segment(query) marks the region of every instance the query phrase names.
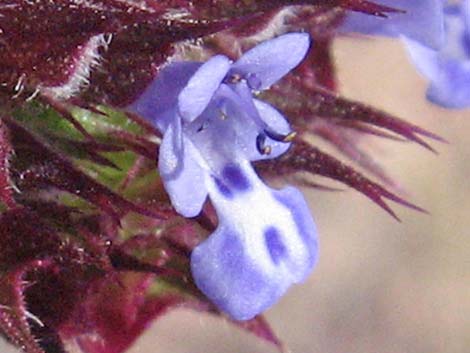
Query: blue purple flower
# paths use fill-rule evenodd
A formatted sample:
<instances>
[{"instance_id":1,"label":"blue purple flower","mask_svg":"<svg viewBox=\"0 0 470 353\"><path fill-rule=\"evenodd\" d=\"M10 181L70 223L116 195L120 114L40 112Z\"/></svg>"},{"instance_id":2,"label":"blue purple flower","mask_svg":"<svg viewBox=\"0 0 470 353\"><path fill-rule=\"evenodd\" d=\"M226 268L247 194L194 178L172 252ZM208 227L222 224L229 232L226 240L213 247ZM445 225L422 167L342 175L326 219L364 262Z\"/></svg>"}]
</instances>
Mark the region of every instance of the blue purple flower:
<instances>
[{"instance_id":1,"label":"blue purple flower","mask_svg":"<svg viewBox=\"0 0 470 353\"><path fill-rule=\"evenodd\" d=\"M383 5L403 11L404 12L390 13L385 18L356 12L349 12L341 28L341 32L353 32L372 35L379 35L395 37L403 35L431 48L438 49L444 41L443 0L381 0L373 2Z\"/></svg>"},{"instance_id":2,"label":"blue purple flower","mask_svg":"<svg viewBox=\"0 0 470 353\"><path fill-rule=\"evenodd\" d=\"M419 72L431 81L426 96L432 102L447 108L463 108L470 107L470 0L456 2L441 0L419 0L415 1L399 0L381 0L381 4L404 10L404 13L392 13L389 18L383 18L356 13L350 13L342 27L342 32L357 32L376 35L399 36L403 39L412 60Z\"/></svg>"},{"instance_id":3,"label":"blue purple flower","mask_svg":"<svg viewBox=\"0 0 470 353\"><path fill-rule=\"evenodd\" d=\"M425 46L420 43L405 37L406 46L411 58L415 65L422 74L430 80L430 84L427 93L427 97L430 101L447 108L463 108L470 107L470 0L463 0L462 2L450 4L445 7L445 29L446 39L444 43L438 50L434 50Z\"/></svg>"},{"instance_id":4,"label":"blue purple flower","mask_svg":"<svg viewBox=\"0 0 470 353\"><path fill-rule=\"evenodd\" d=\"M247 320L260 313L277 301L293 283L302 282L312 269L317 259L317 231L306 203L300 192L291 186L277 191L265 185L251 166L251 161L274 158L286 152L294 135L283 115L270 105L253 97L253 93L267 89L300 63L308 51L311 42L307 34L291 33L262 43L247 52L236 63L221 55L214 56L206 62L174 62L165 67L140 98L130 106L130 110L154 122L163 135L159 153L158 169L175 210L185 217L197 216L208 195L218 215L218 226L208 239L195 248L191 257L191 270L197 286L216 305L234 319Z\"/></svg>"}]
</instances>

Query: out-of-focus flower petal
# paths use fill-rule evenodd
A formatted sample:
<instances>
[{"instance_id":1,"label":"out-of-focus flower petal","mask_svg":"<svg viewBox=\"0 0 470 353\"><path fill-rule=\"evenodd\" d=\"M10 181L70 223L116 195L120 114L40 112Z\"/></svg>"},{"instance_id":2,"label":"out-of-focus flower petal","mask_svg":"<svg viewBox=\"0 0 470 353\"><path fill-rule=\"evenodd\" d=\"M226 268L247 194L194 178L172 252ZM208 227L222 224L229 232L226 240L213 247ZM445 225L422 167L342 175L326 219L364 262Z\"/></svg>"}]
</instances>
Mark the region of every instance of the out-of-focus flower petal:
<instances>
[{"instance_id":1,"label":"out-of-focus flower petal","mask_svg":"<svg viewBox=\"0 0 470 353\"><path fill-rule=\"evenodd\" d=\"M178 98L178 108L181 115L188 123L195 119L202 113L209 103L230 69L231 62L226 56L218 55L211 58L198 69L190 79L187 84L181 92Z\"/></svg>"},{"instance_id":2,"label":"out-of-focus flower petal","mask_svg":"<svg viewBox=\"0 0 470 353\"><path fill-rule=\"evenodd\" d=\"M432 48L437 49L444 43L444 25L443 4L443 0L381 0L376 2L379 4L406 11L405 13L390 13L388 18L368 15L361 13L350 12L341 28L341 32L354 32L366 34L390 36L394 37L400 35L404 35Z\"/></svg>"},{"instance_id":3,"label":"out-of-focus flower petal","mask_svg":"<svg viewBox=\"0 0 470 353\"><path fill-rule=\"evenodd\" d=\"M470 0L463 0L461 4L462 10L464 16L464 20L466 25L466 29L467 35L468 36L470 37Z\"/></svg>"},{"instance_id":4,"label":"out-of-focus flower petal","mask_svg":"<svg viewBox=\"0 0 470 353\"><path fill-rule=\"evenodd\" d=\"M470 6L470 1L466 0L459 4L450 4L445 7L445 28L446 40L443 46L438 50L432 50L411 39L405 39L406 46L412 60L415 65L422 74L430 80L430 85L427 92L427 98L432 102L447 108L463 108L470 107L470 36L467 30L469 25L468 20L468 14Z\"/></svg>"},{"instance_id":5,"label":"out-of-focus flower petal","mask_svg":"<svg viewBox=\"0 0 470 353\"><path fill-rule=\"evenodd\" d=\"M427 98L432 102L447 108L453 108L458 109L470 107L470 60L462 62L451 59L440 61L440 73L432 80L427 92Z\"/></svg>"},{"instance_id":6,"label":"out-of-focus flower petal","mask_svg":"<svg viewBox=\"0 0 470 353\"><path fill-rule=\"evenodd\" d=\"M439 73L439 63L438 52L418 42L407 38L402 36L402 39L406 45L410 57L418 71L423 75L427 77L436 77Z\"/></svg>"},{"instance_id":7,"label":"out-of-focus flower petal","mask_svg":"<svg viewBox=\"0 0 470 353\"><path fill-rule=\"evenodd\" d=\"M304 33L289 33L268 41L261 43L247 52L237 61L232 66L232 72L245 78L252 89L258 90L262 90L269 87L297 66L304 58L310 46L310 39L308 34Z\"/></svg>"},{"instance_id":8,"label":"out-of-focus flower petal","mask_svg":"<svg viewBox=\"0 0 470 353\"><path fill-rule=\"evenodd\" d=\"M463 10L463 3L462 6L450 5L445 9L445 27L446 41L439 51L440 56L445 56L460 60L469 60L470 56L469 37L466 31L468 25L465 21L466 19ZM470 2L467 3L470 7Z\"/></svg>"}]
</instances>

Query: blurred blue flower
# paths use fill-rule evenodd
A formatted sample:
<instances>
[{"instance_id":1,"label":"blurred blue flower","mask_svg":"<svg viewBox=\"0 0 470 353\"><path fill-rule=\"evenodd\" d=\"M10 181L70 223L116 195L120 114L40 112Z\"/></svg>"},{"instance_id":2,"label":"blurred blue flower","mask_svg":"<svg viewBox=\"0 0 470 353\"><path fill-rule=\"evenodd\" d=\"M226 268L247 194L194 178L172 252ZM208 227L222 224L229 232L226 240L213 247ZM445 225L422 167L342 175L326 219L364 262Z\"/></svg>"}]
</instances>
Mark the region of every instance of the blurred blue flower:
<instances>
[{"instance_id":1,"label":"blurred blue flower","mask_svg":"<svg viewBox=\"0 0 470 353\"><path fill-rule=\"evenodd\" d=\"M268 88L300 63L309 49L310 41L307 34L291 33L265 42L248 51L234 64L225 56L217 55L205 62L176 62L170 64L160 72L157 78L129 109L154 122L164 136L160 147L158 167L166 190L176 211L186 217L196 216L200 211L208 195L218 215L218 227L208 238L194 249L191 258L191 269L196 284L214 304L237 321L250 319L275 303L291 284L304 280L314 266L317 256L317 231L306 203L300 192L291 186L278 191L265 185L252 168L251 161L276 157L284 153L289 147L293 134L285 118L273 107L253 97L253 93Z\"/></svg>"},{"instance_id":2,"label":"blurred blue flower","mask_svg":"<svg viewBox=\"0 0 470 353\"><path fill-rule=\"evenodd\" d=\"M463 108L470 107L470 0L464 0L459 3L452 3L445 7L445 29L446 39L443 45L437 50L431 49L412 39L405 38L407 49L413 62L420 72L430 80L430 85L427 91L427 98L431 101L447 108Z\"/></svg>"},{"instance_id":3,"label":"blurred blue flower","mask_svg":"<svg viewBox=\"0 0 470 353\"><path fill-rule=\"evenodd\" d=\"M440 0L380 0L380 4L403 10L407 12L390 14L390 18L383 18L357 13L349 13L341 29L344 32L356 32L375 35L400 36L404 41L411 58L420 73L430 80L430 85L427 91L427 98L432 102L447 108L463 108L470 107L470 0L461 0L460 2Z\"/></svg>"},{"instance_id":4,"label":"blurred blue flower","mask_svg":"<svg viewBox=\"0 0 470 353\"><path fill-rule=\"evenodd\" d=\"M431 48L436 49L440 48L444 41L443 0L381 0L373 2L393 8L404 11L404 12L391 13L387 14L387 18L369 15L357 12L349 12L340 30L347 33L352 32L374 35L379 35L395 37L403 35Z\"/></svg>"}]
</instances>

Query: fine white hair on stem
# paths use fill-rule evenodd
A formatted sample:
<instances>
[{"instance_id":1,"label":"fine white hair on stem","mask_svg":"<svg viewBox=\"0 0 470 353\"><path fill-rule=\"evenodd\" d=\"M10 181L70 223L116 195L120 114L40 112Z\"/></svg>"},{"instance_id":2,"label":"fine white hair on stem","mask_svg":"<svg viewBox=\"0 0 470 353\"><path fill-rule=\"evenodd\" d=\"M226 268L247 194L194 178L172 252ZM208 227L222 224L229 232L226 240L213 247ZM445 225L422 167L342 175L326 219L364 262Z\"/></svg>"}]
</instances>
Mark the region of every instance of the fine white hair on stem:
<instances>
[{"instance_id":1,"label":"fine white hair on stem","mask_svg":"<svg viewBox=\"0 0 470 353\"><path fill-rule=\"evenodd\" d=\"M77 94L82 87L88 85L91 70L100 64L100 49L106 50L110 42L112 37L105 34L101 34L92 37L87 43L80 48L80 52L78 56L71 65L74 65L74 70L67 81L61 85L49 87L45 86L40 87L41 94L42 93L57 99L68 99Z\"/></svg>"},{"instance_id":2,"label":"fine white hair on stem","mask_svg":"<svg viewBox=\"0 0 470 353\"><path fill-rule=\"evenodd\" d=\"M291 6L287 6L276 13L276 14L270 21L266 27L252 35L247 38L247 41L258 43L270 39L286 32L287 28L286 24L286 20L291 17L295 15L295 9Z\"/></svg>"}]
</instances>

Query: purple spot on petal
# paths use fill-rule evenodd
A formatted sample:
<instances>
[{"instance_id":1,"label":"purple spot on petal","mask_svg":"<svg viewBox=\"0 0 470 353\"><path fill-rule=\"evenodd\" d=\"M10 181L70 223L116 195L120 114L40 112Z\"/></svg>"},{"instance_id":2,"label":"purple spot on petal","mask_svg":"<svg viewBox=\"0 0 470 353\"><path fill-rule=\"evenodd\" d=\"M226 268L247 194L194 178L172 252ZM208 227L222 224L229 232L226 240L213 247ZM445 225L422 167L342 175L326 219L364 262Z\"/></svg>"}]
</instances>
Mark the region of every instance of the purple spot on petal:
<instances>
[{"instance_id":1,"label":"purple spot on petal","mask_svg":"<svg viewBox=\"0 0 470 353\"><path fill-rule=\"evenodd\" d=\"M295 188L287 188L280 191L275 192L274 195L276 199L287 207L290 211L299 233L302 239L307 246L309 250L310 263L313 265L316 261L318 248L317 241L317 233L315 225L311 217L310 212L301 194Z\"/></svg>"},{"instance_id":2,"label":"purple spot on petal","mask_svg":"<svg viewBox=\"0 0 470 353\"><path fill-rule=\"evenodd\" d=\"M468 36L466 32L462 38L462 45L464 49L465 53L468 56L466 57L470 57L470 33Z\"/></svg>"},{"instance_id":3,"label":"purple spot on petal","mask_svg":"<svg viewBox=\"0 0 470 353\"><path fill-rule=\"evenodd\" d=\"M240 191L246 191L250 188L250 184L248 179L243 173L243 172L237 165L229 164L223 169L222 174L223 179L234 189Z\"/></svg>"},{"instance_id":4,"label":"purple spot on petal","mask_svg":"<svg viewBox=\"0 0 470 353\"><path fill-rule=\"evenodd\" d=\"M233 193L232 192L227 186L224 182L219 179L215 177L213 177L214 180L217 187L217 188L222 195L229 199L233 197Z\"/></svg>"},{"instance_id":5,"label":"purple spot on petal","mask_svg":"<svg viewBox=\"0 0 470 353\"><path fill-rule=\"evenodd\" d=\"M282 241L281 235L279 233L278 229L272 226L264 231L265 242L266 240L266 245L268 249L272 259L275 264L278 264L287 251Z\"/></svg>"}]
</instances>

